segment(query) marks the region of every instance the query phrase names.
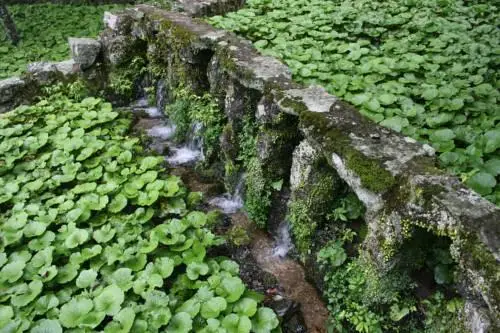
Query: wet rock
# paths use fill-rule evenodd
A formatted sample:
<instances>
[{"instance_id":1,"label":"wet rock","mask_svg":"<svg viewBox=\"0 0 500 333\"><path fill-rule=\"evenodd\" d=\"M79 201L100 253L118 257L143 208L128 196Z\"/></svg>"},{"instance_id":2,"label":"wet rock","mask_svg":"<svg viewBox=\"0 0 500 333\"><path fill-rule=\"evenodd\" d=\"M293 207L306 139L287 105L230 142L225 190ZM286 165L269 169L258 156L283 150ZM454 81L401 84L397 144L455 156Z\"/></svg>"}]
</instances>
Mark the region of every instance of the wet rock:
<instances>
[{"instance_id":1,"label":"wet rock","mask_svg":"<svg viewBox=\"0 0 500 333\"><path fill-rule=\"evenodd\" d=\"M468 328L474 333L493 333L493 328L491 327L491 323L488 315L482 307L478 306L472 302L466 302L464 309L465 317L465 323Z\"/></svg>"},{"instance_id":2,"label":"wet rock","mask_svg":"<svg viewBox=\"0 0 500 333\"><path fill-rule=\"evenodd\" d=\"M117 35L119 36L107 35L105 34L100 37L103 47L106 58L113 66L118 66L126 63L130 58L132 51L134 43L134 39L129 36Z\"/></svg>"},{"instance_id":3,"label":"wet rock","mask_svg":"<svg viewBox=\"0 0 500 333\"><path fill-rule=\"evenodd\" d=\"M310 143L306 139L298 145L293 153L293 158L290 177L290 182L291 190L294 191L299 190L302 184L306 182L310 183L311 176L312 170L314 164L321 156L319 151L312 147Z\"/></svg>"},{"instance_id":4,"label":"wet rock","mask_svg":"<svg viewBox=\"0 0 500 333\"><path fill-rule=\"evenodd\" d=\"M282 333L307 333L307 329L300 308L300 304L288 298L283 297L280 293L265 302L265 305L273 309L280 319L281 323Z\"/></svg>"},{"instance_id":5,"label":"wet rock","mask_svg":"<svg viewBox=\"0 0 500 333\"><path fill-rule=\"evenodd\" d=\"M57 71L56 66L51 62L34 62L36 63L32 63L28 64L27 68L27 72L32 74L34 78L40 82L44 83L48 83L50 81L54 79L54 75Z\"/></svg>"},{"instance_id":6,"label":"wet rock","mask_svg":"<svg viewBox=\"0 0 500 333\"><path fill-rule=\"evenodd\" d=\"M298 306L297 306L288 311L287 314L283 317L281 326L283 333L307 333L308 331L302 315Z\"/></svg>"},{"instance_id":7,"label":"wet rock","mask_svg":"<svg viewBox=\"0 0 500 333\"><path fill-rule=\"evenodd\" d=\"M3 79L5 80L0 80L0 103L4 103L7 102L13 98L18 91L22 89L25 85L25 81L18 77L11 77L13 78Z\"/></svg>"},{"instance_id":8,"label":"wet rock","mask_svg":"<svg viewBox=\"0 0 500 333\"><path fill-rule=\"evenodd\" d=\"M71 55L76 64L80 65L81 69L85 69L88 68L94 64L101 49L101 43L95 39L89 38L74 38L70 37L68 40L71 52Z\"/></svg>"},{"instance_id":9,"label":"wet rock","mask_svg":"<svg viewBox=\"0 0 500 333\"><path fill-rule=\"evenodd\" d=\"M119 34L126 34L130 32L132 25L134 21L134 17L130 11L124 10L123 11L111 12L105 12L103 21L105 26L106 27L114 31Z\"/></svg>"},{"instance_id":10,"label":"wet rock","mask_svg":"<svg viewBox=\"0 0 500 333\"><path fill-rule=\"evenodd\" d=\"M285 297L278 293L270 298L271 299L267 301L268 306L272 308L278 316L283 318L284 317L298 311L299 307L299 304Z\"/></svg>"}]
</instances>

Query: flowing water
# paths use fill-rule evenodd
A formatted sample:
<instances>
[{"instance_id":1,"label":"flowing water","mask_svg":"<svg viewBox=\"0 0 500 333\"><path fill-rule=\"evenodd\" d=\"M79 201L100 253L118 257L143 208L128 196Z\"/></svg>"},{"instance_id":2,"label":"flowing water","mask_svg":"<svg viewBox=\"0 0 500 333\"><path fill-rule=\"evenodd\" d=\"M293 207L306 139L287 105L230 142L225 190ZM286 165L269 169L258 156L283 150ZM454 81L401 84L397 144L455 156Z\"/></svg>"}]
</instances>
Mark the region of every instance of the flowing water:
<instances>
[{"instance_id":1,"label":"flowing water","mask_svg":"<svg viewBox=\"0 0 500 333\"><path fill-rule=\"evenodd\" d=\"M176 129L174 125L156 125L148 130L147 133L149 136L165 140L171 139L174 135L175 133L175 129Z\"/></svg>"},{"instance_id":2,"label":"flowing water","mask_svg":"<svg viewBox=\"0 0 500 333\"><path fill-rule=\"evenodd\" d=\"M165 158L169 164L174 166L179 165L189 164L197 161L204 158L202 149L203 143L200 133L202 126L200 123L195 123L191 128L188 134L187 139L185 144L179 147L175 146L171 148L171 154ZM175 134L175 128L174 131Z\"/></svg>"},{"instance_id":3,"label":"flowing water","mask_svg":"<svg viewBox=\"0 0 500 333\"><path fill-rule=\"evenodd\" d=\"M284 258L293 247L292 239L291 238L289 225L287 221L283 221L280 225L278 229L278 233L273 250L273 255L282 258Z\"/></svg>"},{"instance_id":4,"label":"flowing water","mask_svg":"<svg viewBox=\"0 0 500 333\"><path fill-rule=\"evenodd\" d=\"M171 155L167 156L166 159L169 164L174 166L179 165L187 164L199 160L202 155L200 150L192 149L187 146L182 146L180 147L173 147L171 150Z\"/></svg>"},{"instance_id":5,"label":"flowing water","mask_svg":"<svg viewBox=\"0 0 500 333\"><path fill-rule=\"evenodd\" d=\"M203 158L202 145L202 140L200 134L201 128L201 124L197 124L193 125L188 135L185 143L181 145L176 144L171 141L175 135L176 125L164 118L162 114L157 107L148 107L146 98L142 98L132 105L133 112L144 112L148 116L139 120L136 128L143 130L153 139L149 147L160 154L168 147L168 153L164 158L171 166L176 166L193 163Z\"/></svg>"},{"instance_id":6,"label":"flowing water","mask_svg":"<svg viewBox=\"0 0 500 333\"><path fill-rule=\"evenodd\" d=\"M256 227L241 210L243 206L243 199L244 175L241 176L234 193L216 196L209 200L209 205L218 208L230 217L233 226L242 226L247 232L251 240L249 248L260 268L274 276L278 280L279 290L278 298L282 296L298 303L306 326L309 333L326 333L325 323L328 317L328 311L317 291L312 285L307 282L304 269L299 263L287 256L288 251L293 247L290 235L288 223L284 222L280 225L277 237L273 240L266 232ZM133 108L142 108L150 118L140 119L136 125L138 129L145 130L152 139L151 147L159 152L161 147L168 147L169 153L165 158L170 165L175 166L173 173L185 174L190 179L184 180L192 190L199 190L196 184L189 184L194 181L190 174L193 170L189 171L189 165L198 160L203 159L202 140L199 134L201 129L200 125L196 124L192 127L186 143L180 147L169 141L175 133L175 126L157 115L157 111L147 112L148 108L142 100L140 106L134 105Z\"/></svg>"},{"instance_id":7,"label":"flowing water","mask_svg":"<svg viewBox=\"0 0 500 333\"><path fill-rule=\"evenodd\" d=\"M250 234L251 243L250 245L253 256L261 268L265 271L275 276L282 290L282 295L300 304L300 308L307 328L307 332L312 333L326 333L325 324L328 318L328 311L320 296L315 288L311 284L307 282L303 266L294 260L285 256L282 257L276 253L278 248L277 243L272 240L267 233L260 229L256 228L244 213L240 212L231 215L233 224L243 226ZM291 243L284 248L291 249ZM291 242L289 237L286 243Z\"/></svg>"},{"instance_id":8,"label":"flowing water","mask_svg":"<svg viewBox=\"0 0 500 333\"><path fill-rule=\"evenodd\" d=\"M159 118L163 116L159 109L156 107L149 107L145 109L145 112L150 116L148 117L155 118Z\"/></svg>"},{"instance_id":9,"label":"flowing water","mask_svg":"<svg viewBox=\"0 0 500 333\"><path fill-rule=\"evenodd\" d=\"M222 210L224 213L229 214L235 213L243 207L243 196L244 178L243 173L239 178L238 183L233 194L226 193L220 196L215 197L209 200L209 204L218 208Z\"/></svg>"}]
</instances>

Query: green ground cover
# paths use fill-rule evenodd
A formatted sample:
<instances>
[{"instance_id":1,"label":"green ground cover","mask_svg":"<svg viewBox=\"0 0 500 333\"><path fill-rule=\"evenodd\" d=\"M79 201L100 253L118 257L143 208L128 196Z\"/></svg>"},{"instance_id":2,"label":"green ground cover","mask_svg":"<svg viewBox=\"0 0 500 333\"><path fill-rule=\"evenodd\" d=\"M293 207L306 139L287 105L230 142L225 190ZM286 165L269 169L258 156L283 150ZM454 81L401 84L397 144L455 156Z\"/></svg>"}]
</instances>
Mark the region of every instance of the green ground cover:
<instances>
[{"instance_id":1,"label":"green ground cover","mask_svg":"<svg viewBox=\"0 0 500 333\"><path fill-rule=\"evenodd\" d=\"M464 182L491 201L500 204L500 95L499 91L500 37L498 7L489 1L429 0L391 0L387 1L359 0L291 0L287 1L249 0L245 9L209 19L215 26L233 31L252 40L262 53L280 58L290 67L296 80L308 84L321 84L331 93L357 106L361 113L375 121L420 141L430 143L438 152L441 165L461 177Z\"/></svg>"},{"instance_id":2,"label":"green ground cover","mask_svg":"<svg viewBox=\"0 0 500 333\"><path fill-rule=\"evenodd\" d=\"M35 5L14 5L8 7L17 26L22 42L17 46L13 46L6 38L3 29L0 29L0 79L20 74L25 71L28 63L38 61L60 61L70 58L67 37L96 37L103 27L103 12L115 8L119 8L119 5L101 5L101 6L39 4Z\"/></svg>"},{"instance_id":3,"label":"green ground cover","mask_svg":"<svg viewBox=\"0 0 500 333\"><path fill-rule=\"evenodd\" d=\"M194 209L200 197L200 193L189 193L178 177L169 175L163 165L164 157L151 155L144 151L139 139L128 135L132 120L127 115L113 111L111 104L95 98L86 98L79 102L65 97L52 88L53 95L32 106L24 106L0 116L0 186L3 190L0 196L0 332L97 332L212 332L269 333L280 324L273 310L260 305L263 296L247 290L240 277L238 264L223 257L209 258L206 254L209 247L219 244L223 241L209 230L215 216Z\"/></svg>"}]
</instances>

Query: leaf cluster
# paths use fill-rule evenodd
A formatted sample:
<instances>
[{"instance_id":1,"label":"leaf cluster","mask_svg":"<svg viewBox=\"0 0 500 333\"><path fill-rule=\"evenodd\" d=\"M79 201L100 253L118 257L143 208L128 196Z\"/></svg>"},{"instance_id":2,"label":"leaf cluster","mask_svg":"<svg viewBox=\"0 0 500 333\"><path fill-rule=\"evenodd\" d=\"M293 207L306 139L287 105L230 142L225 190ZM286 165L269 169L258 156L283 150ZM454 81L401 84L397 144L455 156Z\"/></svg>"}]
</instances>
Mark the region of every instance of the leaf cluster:
<instances>
[{"instance_id":1,"label":"leaf cluster","mask_svg":"<svg viewBox=\"0 0 500 333\"><path fill-rule=\"evenodd\" d=\"M202 212L190 210L189 193L178 177L166 174L162 166L163 157L145 155L139 139L127 136L131 123L130 118L113 110L110 104L91 97L77 103L58 94L33 106L24 106L0 116L0 187L4 189L0 196L0 325L6 332L96 332L240 332L269 333L280 324L273 310L259 306L260 299L248 290L238 276L239 266L226 258L208 259L206 249L221 242L207 227L208 216Z\"/></svg>"},{"instance_id":2,"label":"leaf cluster","mask_svg":"<svg viewBox=\"0 0 500 333\"><path fill-rule=\"evenodd\" d=\"M254 0L247 2L247 7L235 13L210 18L209 22L218 27L234 31L254 41L254 45L264 54L278 57L290 67L296 80L308 84L322 85L331 93L355 105L363 115L382 125L433 146L439 154L441 165L460 176L466 184L493 202L500 203L500 121L498 72L500 39L498 27L498 6L493 2L426 0L385 1L361 0L332 1L326 0L302 0L282 1Z\"/></svg>"}]
</instances>

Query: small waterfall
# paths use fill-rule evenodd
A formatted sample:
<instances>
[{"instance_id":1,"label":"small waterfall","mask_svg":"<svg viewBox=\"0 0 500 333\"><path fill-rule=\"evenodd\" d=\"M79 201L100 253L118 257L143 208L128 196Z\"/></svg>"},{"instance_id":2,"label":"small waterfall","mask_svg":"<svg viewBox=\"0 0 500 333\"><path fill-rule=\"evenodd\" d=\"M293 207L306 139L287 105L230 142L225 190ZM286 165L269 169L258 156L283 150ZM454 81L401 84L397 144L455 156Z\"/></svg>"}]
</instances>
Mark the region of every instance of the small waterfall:
<instances>
[{"instance_id":1,"label":"small waterfall","mask_svg":"<svg viewBox=\"0 0 500 333\"><path fill-rule=\"evenodd\" d=\"M217 207L221 209L224 213L229 214L237 213L236 212L243 207L243 196L244 180L244 176L245 175L241 174L238 181L237 185L233 194L225 193L227 194L213 198L209 202L209 204Z\"/></svg>"},{"instance_id":2,"label":"small waterfall","mask_svg":"<svg viewBox=\"0 0 500 333\"><path fill-rule=\"evenodd\" d=\"M147 132L149 136L165 140L171 139L174 136L176 127L174 125L170 125L166 124L168 125L158 125L151 128L147 131Z\"/></svg>"},{"instance_id":3,"label":"small waterfall","mask_svg":"<svg viewBox=\"0 0 500 333\"><path fill-rule=\"evenodd\" d=\"M168 96L167 88L164 79L157 82L156 91L156 106L149 106L147 97L143 97L134 103L133 107L146 112L149 118L158 119L158 123L148 129L146 134L158 140L163 140L163 147L166 141L169 148L169 155L165 157L166 161L173 166L187 164L197 161L204 158L203 150L203 139L201 135L202 127L202 123L194 123L188 133L186 143L181 146L175 145L170 140L175 136L176 126L172 122L165 118L161 110L164 110L167 102ZM155 146L162 147L161 142L156 142ZM159 152L163 149L154 149Z\"/></svg>"},{"instance_id":4,"label":"small waterfall","mask_svg":"<svg viewBox=\"0 0 500 333\"><path fill-rule=\"evenodd\" d=\"M167 106L166 95L167 93L165 80L162 79L157 82L156 89L156 107L160 110L165 110L166 104Z\"/></svg>"},{"instance_id":5,"label":"small waterfall","mask_svg":"<svg viewBox=\"0 0 500 333\"><path fill-rule=\"evenodd\" d=\"M273 256L284 258L287 254L293 247L292 239L291 238L289 225L287 221L284 221L280 223L278 230L278 234L273 249Z\"/></svg>"},{"instance_id":6,"label":"small waterfall","mask_svg":"<svg viewBox=\"0 0 500 333\"><path fill-rule=\"evenodd\" d=\"M194 123L191 127L186 144L180 147L172 147L171 150L172 154L166 157L167 162L172 165L180 165L190 163L204 158L203 151L203 140L201 136L202 123Z\"/></svg>"},{"instance_id":7,"label":"small waterfall","mask_svg":"<svg viewBox=\"0 0 500 333\"><path fill-rule=\"evenodd\" d=\"M132 108L137 111L143 111L147 113L149 118L159 118L163 116L163 115L158 107L153 106L149 106L148 98L146 97L141 97L141 98L136 101L136 102L132 104Z\"/></svg>"},{"instance_id":8,"label":"small waterfall","mask_svg":"<svg viewBox=\"0 0 500 333\"><path fill-rule=\"evenodd\" d=\"M163 116L159 109L156 107L147 107L145 110L145 111L151 119L152 118L159 118Z\"/></svg>"}]
</instances>

